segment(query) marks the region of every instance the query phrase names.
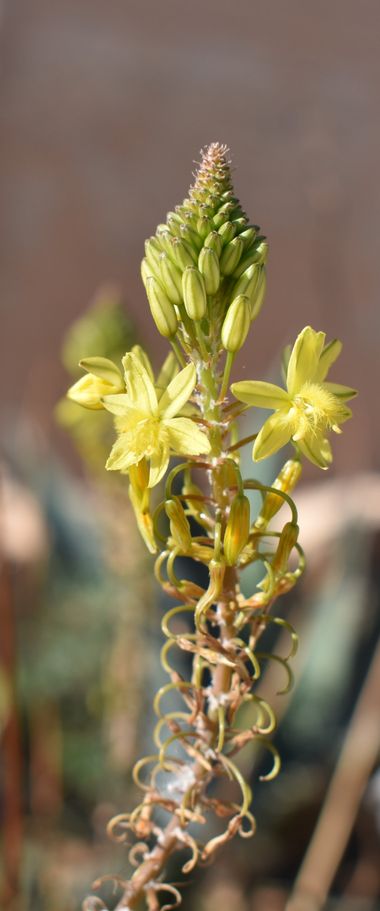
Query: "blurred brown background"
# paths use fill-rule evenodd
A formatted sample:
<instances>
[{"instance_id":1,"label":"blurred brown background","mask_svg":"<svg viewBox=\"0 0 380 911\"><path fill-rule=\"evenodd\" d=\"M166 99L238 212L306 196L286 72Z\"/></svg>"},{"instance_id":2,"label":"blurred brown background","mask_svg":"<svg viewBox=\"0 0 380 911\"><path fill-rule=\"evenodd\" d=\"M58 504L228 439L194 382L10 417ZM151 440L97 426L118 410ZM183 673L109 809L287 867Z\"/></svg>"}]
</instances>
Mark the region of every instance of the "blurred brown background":
<instances>
[{"instance_id":1,"label":"blurred brown background","mask_svg":"<svg viewBox=\"0 0 380 911\"><path fill-rule=\"evenodd\" d=\"M66 383L58 358L63 331L105 279L120 281L142 334L154 337L139 273L144 241L169 209L184 197L200 147L217 138L232 149L237 191L252 220L260 223L271 244L269 291L265 310L240 360L251 376L262 376L269 362L306 322L342 338L345 346L337 378L361 389L354 416L335 448L335 471L346 473L362 467L379 467L377 413L380 257L378 253L380 124L379 115L380 50L380 8L378 0L321 0L317 4L303 0L238 0L194 0L190 3L171 0L7 0L1 4L1 68L0 72L1 196L0 303L2 314L1 393L8 408L28 411L52 429L52 407Z\"/></svg>"}]
</instances>

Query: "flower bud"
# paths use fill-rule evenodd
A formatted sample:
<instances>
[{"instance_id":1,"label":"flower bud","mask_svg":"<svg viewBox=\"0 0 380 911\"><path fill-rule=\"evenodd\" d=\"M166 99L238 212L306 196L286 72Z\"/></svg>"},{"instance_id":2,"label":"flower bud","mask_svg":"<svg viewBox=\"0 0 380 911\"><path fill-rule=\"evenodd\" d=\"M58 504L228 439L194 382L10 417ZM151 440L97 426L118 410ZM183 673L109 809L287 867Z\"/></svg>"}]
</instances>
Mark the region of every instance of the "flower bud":
<instances>
[{"instance_id":1,"label":"flower bud","mask_svg":"<svg viewBox=\"0 0 380 911\"><path fill-rule=\"evenodd\" d=\"M178 305L182 303L182 286L181 273L169 258L166 253L162 253L160 257L160 269L162 282L169 299L173 305Z\"/></svg>"},{"instance_id":2,"label":"flower bud","mask_svg":"<svg viewBox=\"0 0 380 911\"><path fill-rule=\"evenodd\" d=\"M159 240L161 245L161 249L160 253L164 252L174 261L173 243L173 239L170 233L167 229L167 226L165 226L166 230L159 235Z\"/></svg>"},{"instance_id":3,"label":"flower bud","mask_svg":"<svg viewBox=\"0 0 380 911\"><path fill-rule=\"evenodd\" d=\"M190 549L192 540L190 526L179 497L174 497L166 501L165 506L165 510L170 522L170 529L171 535L177 545L183 553L187 553Z\"/></svg>"},{"instance_id":4,"label":"flower bud","mask_svg":"<svg viewBox=\"0 0 380 911\"><path fill-rule=\"evenodd\" d=\"M205 239L212 230L213 224L210 218L205 213L197 220L197 230L201 238Z\"/></svg>"},{"instance_id":5,"label":"flower bud","mask_svg":"<svg viewBox=\"0 0 380 911\"><path fill-rule=\"evenodd\" d=\"M144 258L141 263L141 275L145 289L146 287L146 283L148 278L157 277L157 271L152 269L146 258Z\"/></svg>"},{"instance_id":6,"label":"flower bud","mask_svg":"<svg viewBox=\"0 0 380 911\"><path fill-rule=\"evenodd\" d=\"M247 296L251 306L254 295L256 291L260 276L260 266L256 264L253 264L245 270L235 284L232 291L233 297L243 294Z\"/></svg>"},{"instance_id":7,"label":"flower bud","mask_svg":"<svg viewBox=\"0 0 380 911\"><path fill-rule=\"evenodd\" d=\"M181 220L176 213L170 212L167 216L167 228L169 229L170 233L173 237L181 237L181 224L182 224Z\"/></svg>"},{"instance_id":8,"label":"flower bud","mask_svg":"<svg viewBox=\"0 0 380 911\"><path fill-rule=\"evenodd\" d=\"M264 266L259 266L260 272L258 282L254 293L251 299L251 321L257 318L261 310L264 300L265 293L266 289L266 272Z\"/></svg>"},{"instance_id":9,"label":"flower bud","mask_svg":"<svg viewBox=\"0 0 380 911\"><path fill-rule=\"evenodd\" d=\"M203 247L200 253L198 261L198 266L205 283L206 293L210 295L215 294L219 288L220 280L220 275L219 260L215 251L207 247Z\"/></svg>"},{"instance_id":10,"label":"flower bud","mask_svg":"<svg viewBox=\"0 0 380 911\"><path fill-rule=\"evenodd\" d=\"M173 305L159 283L154 277L148 277L146 284L146 289L152 315L158 330L164 337L170 338L175 335L178 323L176 313Z\"/></svg>"},{"instance_id":11,"label":"flower bud","mask_svg":"<svg viewBox=\"0 0 380 911\"><path fill-rule=\"evenodd\" d=\"M254 226L250 226L242 231L239 235L244 243L244 249L247 251L251 247L255 240L257 235L257 231Z\"/></svg>"},{"instance_id":12,"label":"flower bud","mask_svg":"<svg viewBox=\"0 0 380 911\"><path fill-rule=\"evenodd\" d=\"M241 294L233 300L227 312L222 328L221 334L223 347L230 352L237 352L243 345L246 339L250 325L250 309L249 300L245 295Z\"/></svg>"},{"instance_id":13,"label":"flower bud","mask_svg":"<svg viewBox=\"0 0 380 911\"><path fill-rule=\"evenodd\" d=\"M227 565L234 566L248 539L250 528L250 504L248 498L244 495L238 494L232 502L224 536L224 553Z\"/></svg>"},{"instance_id":14,"label":"flower bud","mask_svg":"<svg viewBox=\"0 0 380 911\"><path fill-rule=\"evenodd\" d=\"M196 255L188 245L182 239L173 238L172 245L172 249L174 261L183 272L188 266L194 265L197 259Z\"/></svg>"},{"instance_id":15,"label":"flower bud","mask_svg":"<svg viewBox=\"0 0 380 911\"><path fill-rule=\"evenodd\" d=\"M204 247L214 250L214 251L219 258L222 250L222 241L220 236L217 231L211 231L207 236L204 242Z\"/></svg>"},{"instance_id":16,"label":"flower bud","mask_svg":"<svg viewBox=\"0 0 380 911\"><path fill-rule=\"evenodd\" d=\"M187 224L182 226L181 227L181 237L198 253L200 248L202 244L202 240L196 231Z\"/></svg>"},{"instance_id":17,"label":"flower bud","mask_svg":"<svg viewBox=\"0 0 380 911\"><path fill-rule=\"evenodd\" d=\"M231 275L237 267L242 254L244 245L242 240L238 237L236 237L227 244L222 253L220 260L220 270L222 275Z\"/></svg>"},{"instance_id":18,"label":"flower bud","mask_svg":"<svg viewBox=\"0 0 380 911\"><path fill-rule=\"evenodd\" d=\"M295 459L290 459L284 465L272 485L272 487L287 494L291 493L299 479L302 471L302 466L300 461ZM266 527L273 517L274 517L284 504L284 498L272 492L267 492L259 515L255 523L256 528Z\"/></svg>"},{"instance_id":19,"label":"flower bud","mask_svg":"<svg viewBox=\"0 0 380 911\"><path fill-rule=\"evenodd\" d=\"M261 240L258 244L257 244L242 258L234 272L234 277L238 278L249 266L255 263L262 264L266 261L268 249L268 243Z\"/></svg>"},{"instance_id":20,"label":"flower bud","mask_svg":"<svg viewBox=\"0 0 380 911\"><path fill-rule=\"evenodd\" d=\"M289 521L283 528L279 540L277 549L272 562L272 569L277 573L285 573L287 570L290 555L298 539L299 529L297 525Z\"/></svg>"},{"instance_id":21,"label":"flower bud","mask_svg":"<svg viewBox=\"0 0 380 911\"><path fill-rule=\"evenodd\" d=\"M159 243L156 238L152 237L145 242L145 257L149 265L153 271L159 269L159 257L162 251L161 247Z\"/></svg>"},{"instance_id":22,"label":"flower bud","mask_svg":"<svg viewBox=\"0 0 380 911\"><path fill-rule=\"evenodd\" d=\"M193 266L189 266L185 270L182 277L182 285L183 297L186 311L189 317L194 320L199 321L205 316L207 308L207 301L205 284L203 278L198 269Z\"/></svg>"},{"instance_id":23,"label":"flower bud","mask_svg":"<svg viewBox=\"0 0 380 911\"><path fill-rule=\"evenodd\" d=\"M228 221L223 224L220 228L218 232L219 235L222 240L223 245L225 245L231 241L235 237L237 230L236 226L232 222Z\"/></svg>"}]
</instances>

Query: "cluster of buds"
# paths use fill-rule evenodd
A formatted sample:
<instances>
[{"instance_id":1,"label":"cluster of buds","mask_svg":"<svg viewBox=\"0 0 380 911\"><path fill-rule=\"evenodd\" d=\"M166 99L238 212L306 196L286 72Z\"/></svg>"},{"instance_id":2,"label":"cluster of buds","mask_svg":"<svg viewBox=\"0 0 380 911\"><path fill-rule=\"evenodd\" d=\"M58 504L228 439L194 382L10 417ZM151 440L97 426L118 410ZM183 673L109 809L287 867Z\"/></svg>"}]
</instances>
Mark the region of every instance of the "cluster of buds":
<instances>
[{"instance_id":1,"label":"cluster of buds","mask_svg":"<svg viewBox=\"0 0 380 911\"><path fill-rule=\"evenodd\" d=\"M155 576L165 592L178 602L163 618L162 629L166 639L161 662L170 679L153 702L158 719L153 738L158 752L139 760L134 769L135 780L145 793L141 804L131 813L118 815L108 826L111 838L129 845L131 833L135 840L128 857L138 867L129 881L114 877L123 894L116 908L131 911L144 899L150 911L159 911L158 892L167 891L179 904L178 888L162 881L170 854L189 848L191 855L182 868L185 874L235 835L252 836L256 826L251 811L251 790L234 758L250 740L271 753L274 767L262 780L273 778L280 768L279 756L271 739L276 723L271 707L255 691L257 681L270 659L284 667L290 687L292 676L288 665L298 641L288 622L269 613L276 599L295 585L304 568L296 508L290 496L300 476L302 456L325 469L333 458L327 435L351 416L345 402L356 393L348 387L324 381L342 346L337 339L325 345L325 334L306 326L287 355L286 389L259 379L232 383L233 402L229 397L229 378L234 356L244 343L251 323L259 314L265 291L266 240L248 220L233 192L226 147L213 143L206 151L188 195L146 243L141 272L155 325L173 348L157 377L145 352L137 344L122 359L123 370L103 357L85 357L81 362L86 375L68 392L72 399L97 412L104 408L114 416L117 436L105 467L129 476L130 497L142 537L151 553L156 553ZM290 443L295 450L270 486L241 476L238 450L252 439L254 461L268 457ZM272 411L257 434L237 439L236 419L248 405ZM287 657L258 648L259 640L271 622L291 636L291 648ZM239 570L256 562L265 572L249 597L240 590ZM205 586L193 579L179 578L177 557L194 560L208 577ZM149 493L165 477L172 455L185 459L168 471L163 498L153 510ZM256 515L251 515L248 490L259 491L263 502ZM212 835L206 829L212 815L226 822L223 833ZM239 795L230 799L216 785L220 779L234 783ZM272 528L283 505L292 513L282 527ZM191 675L185 676L183 652L193 657ZM195 838L189 828L205 826L206 840ZM247 724L247 706L254 714ZM107 907L99 900L96 909Z\"/></svg>"},{"instance_id":2,"label":"cluster of buds","mask_svg":"<svg viewBox=\"0 0 380 911\"><path fill-rule=\"evenodd\" d=\"M257 225L250 225L234 193L225 147L213 143L205 153L194 183L187 198L168 215L165 223L158 226L156 234L146 241L141 271L153 318L159 332L170 340L179 333L185 351L192 352L202 342L202 354L218 354L221 347L235 354L245 342L251 323L259 314L264 298L266 281L265 268L268 246Z\"/></svg>"}]
</instances>

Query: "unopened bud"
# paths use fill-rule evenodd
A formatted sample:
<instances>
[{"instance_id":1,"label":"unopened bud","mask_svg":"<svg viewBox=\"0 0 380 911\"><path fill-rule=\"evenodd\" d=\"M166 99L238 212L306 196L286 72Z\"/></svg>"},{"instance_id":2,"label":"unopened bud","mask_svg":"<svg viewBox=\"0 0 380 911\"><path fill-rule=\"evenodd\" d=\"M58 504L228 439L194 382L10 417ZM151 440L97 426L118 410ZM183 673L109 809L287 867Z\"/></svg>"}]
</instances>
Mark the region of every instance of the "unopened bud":
<instances>
[{"instance_id":1,"label":"unopened bud","mask_svg":"<svg viewBox=\"0 0 380 911\"><path fill-rule=\"evenodd\" d=\"M301 461L294 459L290 459L284 465L272 485L272 487L287 494L291 494L301 475L302 469ZM255 523L256 527L261 527L266 526L277 513L284 504L284 498L274 492L268 492L265 497L260 513Z\"/></svg>"},{"instance_id":2,"label":"unopened bud","mask_svg":"<svg viewBox=\"0 0 380 911\"><path fill-rule=\"evenodd\" d=\"M166 292L171 303L175 305L182 303L182 278L179 270L169 258L166 253L162 253L160 257L160 269L162 281Z\"/></svg>"},{"instance_id":3,"label":"unopened bud","mask_svg":"<svg viewBox=\"0 0 380 911\"><path fill-rule=\"evenodd\" d=\"M231 275L235 270L238 264L242 254L244 245L240 237L236 237L227 244L222 253L220 261L220 266L221 274L226 275Z\"/></svg>"},{"instance_id":4,"label":"unopened bud","mask_svg":"<svg viewBox=\"0 0 380 911\"><path fill-rule=\"evenodd\" d=\"M256 264L253 264L245 270L235 284L232 293L234 297L240 294L243 294L247 296L251 304L256 291L260 276L260 271L261 267Z\"/></svg>"},{"instance_id":5,"label":"unopened bud","mask_svg":"<svg viewBox=\"0 0 380 911\"><path fill-rule=\"evenodd\" d=\"M146 258L144 258L141 263L141 276L146 289L146 283L148 278L157 277L158 271L158 267L153 269L148 262Z\"/></svg>"},{"instance_id":6,"label":"unopened bud","mask_svg":"<svg viewBox=\"0 0 380 911\"><path fill-rule=\"evenodd\" d=\"M175 335L178 324L176 313L173 305L159 283L154 277L148 277L146 284L146 289L151 312L157 328L161 335L165 337L170 338Z\"/></svg>"},{"instance_id":7,"label":"unopened bud","mask_svg":"<svg viewBox=\"0 0 380 911\"><path fill-rule=\"evenodd\" d=\"M171 535L178 547L185 553L189 551L192 539L189 522L186 516L181 502L178 497L174 497L166 501L165 506L165 510L170 522L170 529Z\"/></svg>"},{"instance_id":8,"label":"unopened bud","mask_svg":"<svg viewBox=\"0 0 380 911\"><path fill-rule=\"evenodd\" d=\"M202 239L195 230L192 229L189 224L181 226L181 235L182 239L186 241L194 250L198 252L202 244Z\"/></svg>"},{"instance_id":9,"label":"unopened bud","mask_svg":"<svg viewBox=\"0 0 380 911\"><path fill-rule=\"evenodd\" d=\"M260 271L259 278L256 289L251 299L251 321L257 318L261 310L264 300L266 288L266 272L264 266L259 266Z\"/></svg>"},{"instance_id":10,"label":"unopened bud","mask_svg":"<svg viewBox=\"0 0 380 911\"><path fill-rule=\"evenodd\" d=\"M219 260L215 251L207 247L203 247L200 253L198 261L198 266L205 283L206 293L210 295L215 294L219 288L220 280L220 275Z\"/></svg>"},{"instance_id":11,"label":"unopened bud","mask_svg":"<svg viewBox=\"0 0 380 911\"><path fill-rule=\"evenodd\" d=\"M172 245L172 250L174 259L179 268L183 271L189 266L194 265L197 259L196 255L188 245L182 239L173 238Z\"/></svg>"},{"instance_id":12,"label":"unopened bud","mask_svg":"<svg viewBox=\"0 0 380 911\"><path fill-rule=\"evenodd\" d=\"M156 238L152 237L145 242L145 256L148 263L151 267L153 271L159 268L159 257L162 251L159 243Z\"/></svg>"},{"instance_id":13,"label":"unopened bud","mask_svg":"<svg viewBox=\"0 0 380 911\"><path fill-rule=\"evenodd\" d=\"M254 226L250 226L241 232L239 235L243 241L245 250L251 247L254 242L256 238L257 234L256 228Z\"/></svg>"},{"instance_id":14,"label":"unopened bud","mask_svg":"<svg viewBox=\"0 0 380 911\"><path fill-rule=\"evenodd\" d=\"M245 546L248 540L250 528L250 504L248 498L244 495L238 494L234 499L231 505L224 538L224 553L227 565L234 566L241 552Z\"/></svg>"},{"instance_id":15,"label":"unopened bud","mask_svg":"<svg viewBox=\"0 0 380 911\"><path fill-rule=\"evenodd\" d=\"M186 312L191 319L198 321L204 317L207 309L207 300L205 284L203 278L198 269L193 266L189 266L185 270L182 277L182 286L183 296Z\"/></svg>"},{"instance_id":16,"label":"unopened bud","mask_svg":"<svg viewBox=\"0 0 380 911\"><path fill-rule=\"evenodd\" d=\"M211 231L213 227L213 223L209 216L204 214L198 219L197 224L197 230L201 238L205 239Z\"/></svg>"},{"instance_id":17,"label":"unopened bud","mask_svg":"<svg viewBox=\"0 0 380 911\"><path fill-rule=\"evenodd\" d=\"M218 232L219 235L222 240L223 245L225 245L231 241L235 236L237 232L236 225L230 221L223 223Z\"/></svg>"},{"instance_id":18,"label":"unopened bud","mask_svg":"<svg viewBox=\"0 0 380 911\"><path fill-rule=\"evenodd\" d=\"M222 239L217 231L211 231L207 236L204 242L204 246L213 250L219 258L222 250Z\"/></svg>"},{"instance_id":19,"label":"unopened bud","mask_svg":"<svg viewBox=\"0 0 380 911\"><path fill-rule=\"evenodd\" d=\"M279 540L277 549L272 562L272 569L277 573L285 573L287 570L290 555L298 539L299 529L297 525L289 521L282 530Z\"/></svg>"},{"instance_id":20,"label":"unopened bud","mask_svg":"<svg viewBox=\"0 0 380 911\"><path fill-rule=\"evenodd\" d=\"M267 242L261 241L256 245L242 258L234 272L234 275L237 279L251 264L262 264L266 261L268 249L268 245Z\"/></svg>"},{"instance_id":21,"label":"unopened bud","mask_svg":"<svg viewBox=\"0 0 380 911\"><path fill-rule=\"evenodd\" d=\"M244 295L241 294L233 300L228 310L222 327L222 331L221 335L223 347L230 352L237 352L243 345L246 339L250 326L250 310L249 299Z\"/></svg>"}]
</instances>

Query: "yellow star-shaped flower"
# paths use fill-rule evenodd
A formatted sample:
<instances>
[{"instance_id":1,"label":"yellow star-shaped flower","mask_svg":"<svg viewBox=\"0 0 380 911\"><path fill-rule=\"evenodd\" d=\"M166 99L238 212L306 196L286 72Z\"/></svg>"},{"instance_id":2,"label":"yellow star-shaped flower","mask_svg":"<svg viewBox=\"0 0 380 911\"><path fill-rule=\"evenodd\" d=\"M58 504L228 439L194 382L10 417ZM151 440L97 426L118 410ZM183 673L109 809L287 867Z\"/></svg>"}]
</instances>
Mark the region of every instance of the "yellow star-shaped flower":
<instances>
[{"instance_id":1,"label":"yellow star-shaped flower","mask_svg":"<svg viewBox=\"0 0 380 911\"><path fill-rule=\"evenodd\" d=\"M232 384L231 389L236 398L249 405L274 410L274 414L266 420L257 437L253 449L253 458L257 461L269 456L276 452L292 439L308 459L321 468L326 469L332 461L331 449L325 433L331 430L340 433L339 425L351 417L351 410L343 403L357 395L356 391L346 386L324 381L330 367L339 355L342 345L337 338L325 346L325 333L316 331L308 326L298 336L291 352L287 370L287 390L270 383L258 381L243 381Z\"/></svg>"},{"instance_id":2,"label":"yellow star-shaped flower","mask_svg":"<svg viewBox=\"0 0 380 911\"><path fill-rule=\"evenodd\" d=\"M196 372L193 364L189 364L175 376L163 391L161 385L154 385L149 367L135 350L125 355L123 362L127 394L106 395L102 399L105 408L115 415L115 425L118 432L118 437L113 447L106 465L106 469L126 471L145 458L150 461L149 487L156 486L166 471L171 453L192 456L209 452L210 446L208 438L191 418L178 415L190 398L196 382Z\"/></svg>"}]
</instances>

